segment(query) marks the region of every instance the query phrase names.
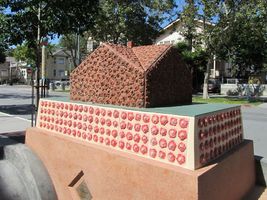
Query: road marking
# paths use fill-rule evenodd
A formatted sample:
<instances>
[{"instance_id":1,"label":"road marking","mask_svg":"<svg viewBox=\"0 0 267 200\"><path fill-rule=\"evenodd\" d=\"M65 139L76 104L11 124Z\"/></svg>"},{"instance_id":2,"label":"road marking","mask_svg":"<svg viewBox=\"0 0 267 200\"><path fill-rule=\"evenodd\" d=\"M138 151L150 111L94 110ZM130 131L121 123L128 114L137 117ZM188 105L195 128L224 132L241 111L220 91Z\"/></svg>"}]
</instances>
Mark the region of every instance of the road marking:
<instances>
[{"instance_id":1,"label":"road marking","mask_svg":"<svg viewBox=\"0 0 267 200\"><path fill-rule=\"evenodd\" d=\"M22 120L29 122L30 122L32 121L21 117L16 117L18 116L8 114L3 112L0 112L0 114L11 117Z\"/></svg>"}]
</instances>

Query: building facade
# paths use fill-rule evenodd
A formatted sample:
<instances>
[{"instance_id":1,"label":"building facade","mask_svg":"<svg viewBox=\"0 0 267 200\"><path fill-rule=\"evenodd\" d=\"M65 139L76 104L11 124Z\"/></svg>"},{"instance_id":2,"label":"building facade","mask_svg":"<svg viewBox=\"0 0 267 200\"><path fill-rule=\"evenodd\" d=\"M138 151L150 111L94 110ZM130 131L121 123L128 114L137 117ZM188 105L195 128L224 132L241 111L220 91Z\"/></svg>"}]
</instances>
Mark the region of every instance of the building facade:
<instances>
[{"instance_id":1,"label":"building facade","mask_svg":"<svg viewBox=\"0 0 267 200\"><path fill-rule=\"evenodd\" d=\"M21 71L21 67L26 63L16 61L14 57L6 57L6 59L5 63L0 64L0 84L4 84L18 82L24 82L24 77ZM23 74L26 76L27 76L27 74Z\"/></svg>"},{"instance_id":2,"label":"building facade","mask_svg":"<svg viewBox=\"0 0 267 200\"><path fill-rule=\"evenodd\" d=\"M53 52L48 52L47 55L45 65L45 78L46 78L52 81L63 80L69 79L69 75L73 68L74 68L70 53L69 51L63 49L59 49Z\"/></svg>"}]
</instances>

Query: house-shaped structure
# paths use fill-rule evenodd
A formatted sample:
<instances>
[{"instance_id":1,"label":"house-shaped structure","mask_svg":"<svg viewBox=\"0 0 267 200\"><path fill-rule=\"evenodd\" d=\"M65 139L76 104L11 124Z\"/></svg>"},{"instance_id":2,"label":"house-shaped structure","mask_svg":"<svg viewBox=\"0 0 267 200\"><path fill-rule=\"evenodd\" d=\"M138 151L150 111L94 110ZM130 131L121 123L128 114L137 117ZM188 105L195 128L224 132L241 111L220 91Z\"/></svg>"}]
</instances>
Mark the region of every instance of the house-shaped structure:
<instances>
[{"instance_id":1,"label":"house-shaped structure","mask_svg":"<svg viewBox=\"0 0 267 200\"><path fill-rule=\"evenodd\" d=\"M152 107L183 104L190 104L192 95L191 78L190 72L181 59L176 49L168 45L151 45L134 47L132 42L128 42L127 46L104 43L93 52L72 72L70 77L71 83L71 100L74 100L104 104L109 104L134 107Z\"/></svg>"}]
</instances>

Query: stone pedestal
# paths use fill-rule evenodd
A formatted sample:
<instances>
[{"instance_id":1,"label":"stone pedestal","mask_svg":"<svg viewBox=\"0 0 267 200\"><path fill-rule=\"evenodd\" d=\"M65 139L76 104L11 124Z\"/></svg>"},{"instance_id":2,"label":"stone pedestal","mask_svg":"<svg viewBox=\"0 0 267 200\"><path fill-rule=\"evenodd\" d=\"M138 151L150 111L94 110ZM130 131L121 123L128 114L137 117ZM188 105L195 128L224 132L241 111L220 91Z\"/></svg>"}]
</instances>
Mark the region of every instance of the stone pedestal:
<instances>
[{"instance_id":1,"label":"stone pedestal","mask_svg":"<svg viewBox=\"0 0 267 200\"><path fill-rule=\"evenodd\" d=\"M193 171L180 167L148 159L121 151L103 146L90 143L60 134L38 128L29 128L26 134L26 143L33 151L37 153L46 166L54 184L59 200L76 199L83 197L101 200L106 200L110 199L114 200L125 199L129 200L134 199L142 200L157 199L181 199L226 200L232 200L241 199L254 185L255 179L254 166L253 145L251 141L244 140L239 146L233 148L221 157L215 160L208 166Z\"/></svg>"}]
</instances>

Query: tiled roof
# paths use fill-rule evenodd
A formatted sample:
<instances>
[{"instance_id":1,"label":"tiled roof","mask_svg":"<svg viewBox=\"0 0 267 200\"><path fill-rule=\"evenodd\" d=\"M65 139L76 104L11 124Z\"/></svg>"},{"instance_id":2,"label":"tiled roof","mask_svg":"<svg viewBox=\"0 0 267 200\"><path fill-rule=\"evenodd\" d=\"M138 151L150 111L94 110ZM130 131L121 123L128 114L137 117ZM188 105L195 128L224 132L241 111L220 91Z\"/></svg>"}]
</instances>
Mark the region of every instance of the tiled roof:
<instances>
[{"instance_id":1,"label":"tiled roof","mask_svg":"<svg viewBox=\"0 0 267 200\"><path fill-rule=\"evenodd\" d=\"M155 62L159 59L161 55L163 55L166 51L168 49L172 46L169 45L149 45L145 46L142 46L131 48L138 59L144 70L145 71L146 71L151 67L152 67Z\"/></svg>"},{"instance_id":2,"label":"tiled roof","mask_svg":"<svg viewBox=\"0 0 267 200\"><path fill-rule=\"evenodd\" d=\"M141 67L138 59L132 50L133 49L126 47L128 46L121 45L117 45L108 43L104 43L105 46L107 47L114 53L125 61L133 65L134 68L139 68Z\"/></svg>"},{"instance_id":3,"label":"tiled roof","mask_svg":"<svg viewBox=\"0 0 267 200\"><path fill-rule=\"evenodd\" d=\"M131 64L136 68L138 68L142 70L142 71L146 71L151 67L152 67L155 62L172 46L168 45L153 45L141 46L130 48L126 46L120 45L109 44L105 43L104 45L107 47L127 62Z\"/></svg>"}]
</instances>

